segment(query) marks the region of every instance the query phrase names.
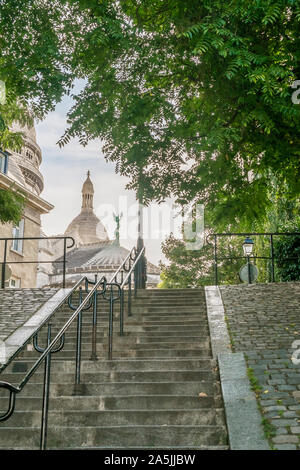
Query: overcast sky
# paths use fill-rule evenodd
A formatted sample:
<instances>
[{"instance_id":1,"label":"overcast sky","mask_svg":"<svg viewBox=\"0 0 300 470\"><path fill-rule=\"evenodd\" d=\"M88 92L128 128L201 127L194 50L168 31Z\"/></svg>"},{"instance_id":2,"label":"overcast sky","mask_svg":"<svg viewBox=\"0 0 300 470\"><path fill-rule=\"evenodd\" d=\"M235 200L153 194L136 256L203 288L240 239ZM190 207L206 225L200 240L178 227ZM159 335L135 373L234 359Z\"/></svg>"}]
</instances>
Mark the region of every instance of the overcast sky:
<instances>
[{"instance_id":1,"label":"overcast sky","mask_svg":"<svg viewBox=\"0 0 300 470\"><path fill-rule=\"evenodd\" d=\"M54 205L54 209L49 214L42 216L42 228L47 235L62 234L74 217L78 215L81 209L81 190L88 170L90 170L95 192L94 197L94 210L105 226L110 238L114 238L115 223L113 219L113 213L124 212L121 222L120 241L123 246L130 248L135 244L137 232L136 219L136 201L134 192L125 189L128 179L115 173L115 164L107 163L101 152L101 142L92 141L87 147L82 147L77 141L73 140L61 150L56 143L63 133L66 127L66 113L72 104L72 99L66 96L61 103L57 105L56 110L48 115L43 122L36 123L37 140L42 150L43 160L40 169L44 177L45 188L41 197ZM172 201L160 206L153 204L148 208L144 210L144 232L145 244L149 261L157 264L160 259L164 260L161 250L161 243L171 231L177 230L180 225L179 219L173 217L176 212L172 208Z\"/></svg>"}]
</instances>

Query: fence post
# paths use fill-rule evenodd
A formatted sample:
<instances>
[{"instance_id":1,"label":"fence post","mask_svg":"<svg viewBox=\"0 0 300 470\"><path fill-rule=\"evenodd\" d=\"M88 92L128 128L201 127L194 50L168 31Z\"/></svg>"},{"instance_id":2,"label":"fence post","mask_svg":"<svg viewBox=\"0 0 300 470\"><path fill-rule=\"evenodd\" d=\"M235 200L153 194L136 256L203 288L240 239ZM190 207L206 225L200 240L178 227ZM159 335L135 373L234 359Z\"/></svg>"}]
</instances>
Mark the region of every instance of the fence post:
<instances>
[{"instance_id":1,"label":"fence post","mask_svg":"<svg viewBox=\"0 0 300 470\"><path fill-rule=\"evenodd\" d=\"M64 239L64 246L63 263L63 288L65 288L65 284L66 270L66 236Z\"/></svg>"},{"instance_id":2,"label":"fence post","mask_svg":"<svg viewBox=\"0 0 300 470\"><path fill-rule=\"evenodd\" d=\"M7 239L5 239L4 242L4 255L2 267L2 273L1 284L1 288L4 289L5 287L5 273L6 267L7 249Z\"/></svg>"},{"instance_id":3,"label":"fence post","mask_svg":"<svg viewBox=\"0 0 300 470\"><path fill-rule=\"evenodd\" d=\"M271 233L270 237L271 251L271 282L275 282L275 274L274 257L274 249L273 240L273 236Z\"/></svg>"},{"instance_id":4,"label":"fence post","mask_svg":"<svg viewBox=\"0 0 300 470\"><path fill-rule=\"evenodd\" d=\"M217 237L218 236L214 235L214 252L215 268L215 285L218 285L218 269L217 260L218 262L217 255Z\"/></svg>"}]
</instances>

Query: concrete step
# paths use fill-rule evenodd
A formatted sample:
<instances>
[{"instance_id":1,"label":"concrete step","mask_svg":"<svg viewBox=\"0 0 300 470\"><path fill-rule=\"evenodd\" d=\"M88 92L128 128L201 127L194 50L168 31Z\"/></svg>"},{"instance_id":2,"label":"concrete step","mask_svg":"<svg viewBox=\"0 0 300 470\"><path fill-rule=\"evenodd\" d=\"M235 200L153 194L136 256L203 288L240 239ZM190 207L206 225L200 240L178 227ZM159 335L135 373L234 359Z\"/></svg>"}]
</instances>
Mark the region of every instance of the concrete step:
<instances>
[{"instance_id":1,"label":"concrete step","mask_svg":"<svg viewBox=\"0 0 300 470\"><path fill-rule=\"evenodd\" d=\"M176 395L193 394L198 395L202 392L212 395L214 392L214 382L204 382L199 380L194 382L190 381L186 382L136 382L121 382L83 383L78 393L79 395L88 396L107 395L107 396L128 394L129 395ZM50 389L50 397L71 396L74 394L74 388L68 383L62 383L58 384L52 383ZM41 396L43 384L28 382L22 391L19 395L23 397L30 396ZM0 396L3 397L7 396L7 391L0 389Z\"/></svg>"},{"instance_id":2,"label":"concrete step","mask_svg":"<svg viewBox=\"0 0 300 470\"><path fill-rule=\"evenodd\" d=\"M204 359L200 358L194 359L182 359L178 358L174 359L169 359L167 358L163 360L159 359L147 359L143 360L127 359L109 361L105 360L91 361L90 360L81 362L81 369L85 372L95 372L93 373L108 371L154 371L199 370L211 370L216 367L215 361L210 358ZM71 373L75 372L75 361L69 361L58 359L53 356L54 367L57 373ZM17 361L6 369L3 374L11 372L20 373L26 373L34 364L34 360L28 361Z\"/></svg>"},{"instance_id":3,"label":"concrete step","mask_svg":"<svg viewBox=\"0 0 300 470\"><path fill-rule=\"evenodd\" d=\"M137 294L138 298L143 297L151 297L157 295L166 297L168 295L173 297L176 296L185 296L189 297L192 295L196 295L203 296L204 294L204 290L203 286L202 288L190 288L162 289L158 288L154 289L148 289L144 290L139 288Z\"/></svg>"},{"instance_id":4,"label":"concrete step","mask_svg":"<svg viewBox=\"0 0 300 470\"><path fill-rule=\"evenodd\" d=\"M203 309L201 310L198 305L193 307L189 305L183 306L167 306L169 307L158 305L159 306L149 306L132 306L132 314L136 314L140 313L145 315L146 314L159 314L164 313L165 315L169 314L176 315L188 314L189 315L201 315L204 319Z\"/></svg>"},{"instance_id":5,"label":"concrete step","mask_svg":"<svg viewBox=\"0 0 300 470\"><path fill-rule=\"evenodd\" d=\"M228 449L224 413L216 361L212 359L205 303L204 289L166 290L155 289L150 291L138 291L138 299L133 300L132 316L124 315L124 337L119 335L119 304L115 303L113 329L113 361L107 361L108 343L108 304L99 298L98 308L97 349L99 360L91 362L92 310L83 313L81 385L74 387L77 320L68 329L64 350L52 356L48 438L47 449L202 449ZM39 369L16 398L16 412L8 421L0 424L0 449L35 449L39 447L44 369L42 364ZM40 355L30 347L1 374L0 379L18 384ZM64 306L53 320L53 337L74 312ZM0 412L7 409L9 393L0 389ZM39 333L39 343L43 346L46 342L46 327Z\"/></svg>"},{"instance_id":6,"label":"concrete step","mask_svg":"<svg viewBox=\"0 0 300 470\"><path fill-rule=\"evenodd\" d=\"M74 428L74 426L67 426L49 427L48 432L48 448L60 448L64 449L77 447L86 448L101 446L107 448L114 448L123 444L126 448L130 448L138 443L141 448L163 448L166 446L184 446L195 447L211 445L226 445L226 432L224 426L207 425L201 426L178 426L172 425L168 426L153 426L135 425L133 426L87 426ZM0 448L18 448L23 435L26 434L26 440L21 448L26 449L31 449L38 448L40 430L37 428L27 427L22 429L12 427L0 428Z\"/></svg>"},{"instance_id":7,"label":"concrete step","mask_svg":"<svg viewBox=\"0 0 300 470\"><path fill-rule=\"evenodd\" d=\"M182 333L181 335L180 332L157 332L154 334L145 333L137 335L137 342L141 344L156 343L161 343L185 342L196 343L200 346L208 348L210 347L209 339L205 336L197 335L198 332L192 331Z\"/></svg>"},{"instance_id":8,"label":"concrete step","mask_svg":"<svg viewBox=\"0 0 300 470\"><path fill-rule=\"evenodd\" d=\"M205 380L214 377L211 370L200 369L202 370L184 371L186 370L166 371L159 370L155 371L116 371L86 372L82 371L81 376L81 383L86 384L101 382L161 382L183 382ZM74 373L60 372L62 373L57 372L54 364L52 369L51 378L51 383L55 384L66 383L74 384ZM24 377L24 373L4 373L0 380L12 383L20 383ZM44 375L43 368L38 371L30 378L30 383L42 383Z\"/></svg>"},{"instance_id":9,"label":"concrete step","mask_svg":"<svg viewBox=\"0 0 300 470\"><path fill-rule=\"evenodd\" d=\"M206 356L210 354L206 344L202 345L200 343L195 337L193 342L190 338L181 338L175 337L177 338L173 338L173 341L164 341L164 338L160 341L150 342L140 342L135 345L135 348L137 351L157 348L161 350L162 349L182 349L184 350L198 348L196 349L202 350L204 355Z\"/></svg>"},{"instance_id":10,"label":"concrete step","mask_svg":"<svg viewBox=\"0 0 300 470\"><path fill-rule=\"evenodd\" d=\"M207 395L208 396L185 395L181 396L171 395L135 395L101 396L103 395L93 396L51 397L50 406L50 410L60 410L64 411L69 410L92 410L96 411L113 410L173 410L177 409L194 410L198 411L202 409L221 408L222 404L221 397L217 395ZM29 411L33 410L41 412L42 407L42 397L23 396L19 395L16 399L16 411ZM6 410L8 402L7 397L0 397L0 410ZM1 423L1 427L5 423L10 424L13 416L7 421Z\"/></svg>"},{"instance_id":11,"label":"concrete step","mask_svg":"<svg viewBox=\"0 0 300 470\"><path fill-rule=\"evenodd\" d=\"M198 323L203 325L207 324L207 318L198 314L193 314L191 315L183 313L174 314L162 312L157 314L152 312L149 314L133 314L130 317L124 316L124 324L130 326L144 326L144 321L147 327L147 323L158 323L163 324L163 322L168 322L172 321L179 324L186 322L187 324ZM52 327L54 331L59 331L65 324L68 320L68 318L57 320ZM88 319L83 319L82 324L84 328L88 331L92 329L92 320ZM108 316L107 318L99 317L97 323L98 326L108 326L109 322ZM77 322L75 319L68 329L68 331L76 331L77 327ZM115 315L113 323L117 326L120 322L120 317Z\"/></svg>"},{"instance_id":12,"label":"concrete step","mask_svg":"<svg viewBox=\"0 0 300 470\"><path fill-rule=\"evenodd\" d=\"M148 334L164 334L176 332L176 336L182 334L183 336L190 333L190 331L200 331L201 325L198 321L198 323L194 322L192 325L188 324L175 324L171 325L157 324L152 325L147 322L145 326L142 327L142 331ZM208 328L207 324L206 323L204 327L206 331ZM206 338L208 336L205 334ZM127 329L127 324L126 327Z\"/></svg>"},{"instance_id":13,"label":"concrete step","mask_svg":"<svg viewBox=\"0 0 300 470\"><path fill-rule=\"evenodd\" d=\"M129 357L139 359L162 358L160 359L169 358L211 358L206 349L202 349L194 347L189 348L181 349L170 348L160 349L150 349L131 350L122 352L114 351L114 359L118 359L120 357Z\"/></svg>"},{"instance_id":14,"label":"concrete step","mask_svg":"<svg viewBox=\"0 0 300 470\"><path fill-rule=\"evenodd\" d=\"M185 326L180 324L174 325L156 325L152 326L130 325L125 323L124 328L124 336L143 336L147 337L164 336L177 336L179 337L190 336L194 334L201 336L203 338L207 338L207 334L208 328L206 324L204 327L192 325ZM108 325L103 326L98 324L97 333L97 337L102 339L108 336ZM76 340L77 334L77 330L68 330L65 335L66 340ZM87 331L83 331L82 336L85 341L92 341L92 329ZM38 336L39 342L44 344L47 338L46 331L42 331ZM119 322L114 324L113 329L114 333L119 334L120 329ZM61 330L53 328L52 333L52 338Z\"/></svg>"},{"instance_id":15,"label":"concrete step","mask_svg":"<svg viewBox=\"0 0 300 470\"><path fill-rule=\"evenodd\" d=\"M219 410L203 408L199 410L176 409L174 410L168 409L144 410L134 409L98 411L94 409L79 410L55 410L51 409L48 422L49 426L97 426L152 425L181 425L207 425L224 426L225 420L223 410ZM13 417L8 421L1 423L1 427L38 427L41 423L42 412L40 411L16 411Z\"/></svg>"},{"instance_id":16,"label":"concrete step","mask_svg":"<svg viewBox=\"0 0 300 470\"><path fill-rule=\"evenodd\" d=\"M198 321L202 326L207 325L207 320L205 319L201 319L198 314L192 315L181 315L183 314L177 315L171 315L173 314L166 315L164 311L162 314L158 315L151 314L145 315L142 316L142 322L167 322L171 321L176 322L181 322Z\"/></svg>"},{"instance_id":17,"label":"concrete step","mask_svg":"<svg viewBox=\"0 0 300 470\"><path fill-rule=\"evenodd\" d=\"M119 357L138 358L148 358L195 357L209 357L210 355L206 347L202 348L196 343L180 342L176 342L135 344L134 346L127 343L127 349L121 349L120 343L114 345L114 354L113 358L116 359ZM76 349L70 345L68 350L67 345L58 354L60 359L71 359L75 360ZM22 361L33 358L39 359L40 354L35 351L25 351L20 353L19 357ZM104 359L104 355L108 352L108 344L102 343L97 346L98 355ZM82 350L81 356L84 361L90 359L91 353L91 349L89 350Z\"/></svg>"},{"instance_id":18,"label":"concrete step","mask_svg":"<svg viewBox=\"0 0 300 470\"><path fill-rule=\"evenodd\" d=\"M208 328L207 321L201 321L199 318L193 319L186 317L175 318L169 317L158 317L160 318L155 320L148 318L143 317L142 323L144 327L167 326L185 326L203 328ZM133 323L127 322L128 328Z\"/></svg>"},{"instance_id":19,"label":"concrete step","mask_svg":"<svg viewBox=\"0 0 300 470\"><path fill-rule=\"evenodd\" d=\"M134 341L138 343L145 342L166 342L179 340L190 341L199 341L199 344L207 344L209 348L209 340L206 335L202 335L201 332L196 331L192 328L182 332L178 331L147 331L133 331L126 329L121 337L120 333L118 328L113 331L115 340L126 344L126 342L132 342ZM76 344L77 334L67 332L65 335L65 345L70 344ZM102 343L108 339L108 330L104 331L97 331L97 342ZM82 344L91 345L92 334L82 334ZM38 338L38 344L42 347L44 347L46 343L46 334L40 334ZM54 333L51 337L54 338Z\"/></svg>"}]
</instances>

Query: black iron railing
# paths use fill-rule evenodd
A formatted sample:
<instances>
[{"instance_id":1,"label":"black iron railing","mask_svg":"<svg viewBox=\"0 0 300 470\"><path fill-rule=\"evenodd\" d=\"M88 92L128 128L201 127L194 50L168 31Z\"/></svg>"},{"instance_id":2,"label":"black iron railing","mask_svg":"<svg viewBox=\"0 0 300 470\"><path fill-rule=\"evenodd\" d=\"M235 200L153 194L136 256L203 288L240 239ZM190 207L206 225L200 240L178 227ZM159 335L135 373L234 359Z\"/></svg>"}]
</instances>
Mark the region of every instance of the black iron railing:
<instances>
[{"instance_id":1,"label":"black iron railing","mask_svg":"<svg viewBox=\"0 0 300 470\"><path fill-rule=\"evenodd\" d=\"M52 261L30 260L26 260L16 261L8 260L8 242L20 241L46 240L54 239L59 240L63 240L63 253L62 260L54 262L63 264L63 288L65 288L66 274L67 254L67 250L73 247L75 243L74 238L69 236L63 237L58 237L52 236L50 237L18 237L4 238L0 238L0 242L4 241L3 259L0 264L1 264L1 288L5 289L5 277L6 269L7 265L16 264L53 264L53 259ZM67 246L67 240L71 240L71 244Z\"/></svg>"},{"instance_id":2,"label":"black iron railing","mask_svg":"<svg viewBox=\"0 0 300 470\"><path fill-rule=\"evenodd\" d=\"M67 298L68 304L74 312L53 339L51 339L52 318L62 304L57 307L45 323L41 325L32 337L27 340L7 363L2 366L1 372L16 358L32 338L35 351L41 352L40 356L18 386L5 382L0 382L0 388L9 390L9 401L7 411L0 416L0 422L9 419L15 409L16 396L22 391L30 379L45 360L43 387L43 398L40 443L40 449L45 451L47 442L47 431L49 400L49 394L51 379L51 355L62 350L65 342L65 335L72 323L77 319L77 331L75 355L74 393L76 394L80 389L82 322L82 312L93 307L91 360L98 360L96 348L97 334L97 305L99 296L109 303L108 342L108 359L112 361L113 345L113 331L114 305L116 301L120 299L120 335L123 336L124 324L124 291L128 289L128 315L131 315L131 307L132 275L134 279L134 294L136 298L138 288L144 281L146 277L144 270L146 266L145 253L145 248L138 252L134 248L120 266L109 282L104 276L99 280L91 281L85 276L80 279L71 290ZM48 323L47 338L47 344L45 348L38 346L38 335L47 322ZM74 305L72 297L77 289L79 293L78 306ZM89 284L94 286L89 290Z\"/></svg>"},{"instance_id":3,"label":"black iron railing","mask_svg":"<svg viewBox=\"0 0 300 470\"><path fill-rule=\"evenodd\" d=\"M217 233L208 235L206 239L208 244L211 244L210 240L213 239L214 255L214 269L215 285L218 285L219 278L218 273L218 269L220 262L245 259L250 267L249 259L258 260L258 259L265 260L269 260L271 263L271 282L275 282L275 265L276 261L280 260L280 262L285 261L299 260L299 257L279 257L275 255L274 244L274 237L279 236L300 236L300 232L268 232L262 233L250 232L245 233ZM242 237L244 238L250 236L261 236L268 237L270 248L270 256L258 256L254 254L250 256L219 256L218 251L218 238L227 237ZM249 273L249 279L251 284L251 277Z\"/></svg>"}]
</instances>

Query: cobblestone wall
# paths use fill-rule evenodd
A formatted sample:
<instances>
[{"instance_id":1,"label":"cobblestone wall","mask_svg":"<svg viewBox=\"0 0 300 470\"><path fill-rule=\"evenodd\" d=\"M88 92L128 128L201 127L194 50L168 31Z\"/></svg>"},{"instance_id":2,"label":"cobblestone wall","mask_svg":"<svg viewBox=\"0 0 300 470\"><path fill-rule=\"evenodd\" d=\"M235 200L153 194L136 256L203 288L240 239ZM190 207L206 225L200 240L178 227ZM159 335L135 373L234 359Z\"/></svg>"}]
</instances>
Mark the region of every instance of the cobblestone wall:
<instances>
[{"instance_id":1,"label":"cobblestone wall","mask_svg":"<svg viewBox=\"0 0 300 470\"><path fill-rule=\"evenodd\" d=\"M265 427L273 447L280 450L300 450L300 364L293 363L292 355L295 350L292 346L296 340L300 341L300 283L280 283L265 285L261 284L246 286L222 286L220 289L224 304L226 319L232 343L233 352L245 352L249 369L253 370L253 375L257 381L256 392L264 419Z\"/></svg>"},{"instance_id":2,"label":"cobblestone wall","mask_svg":"<svg viewBox=\"0 0 300 470\"><path fill-rule=\"evenodd\" d=\"M0 289L0 340L4 340L20 326L24 323L48 300L57 292L57 289L51 288L53 289Z\"/></svg>"}]
</instances>

